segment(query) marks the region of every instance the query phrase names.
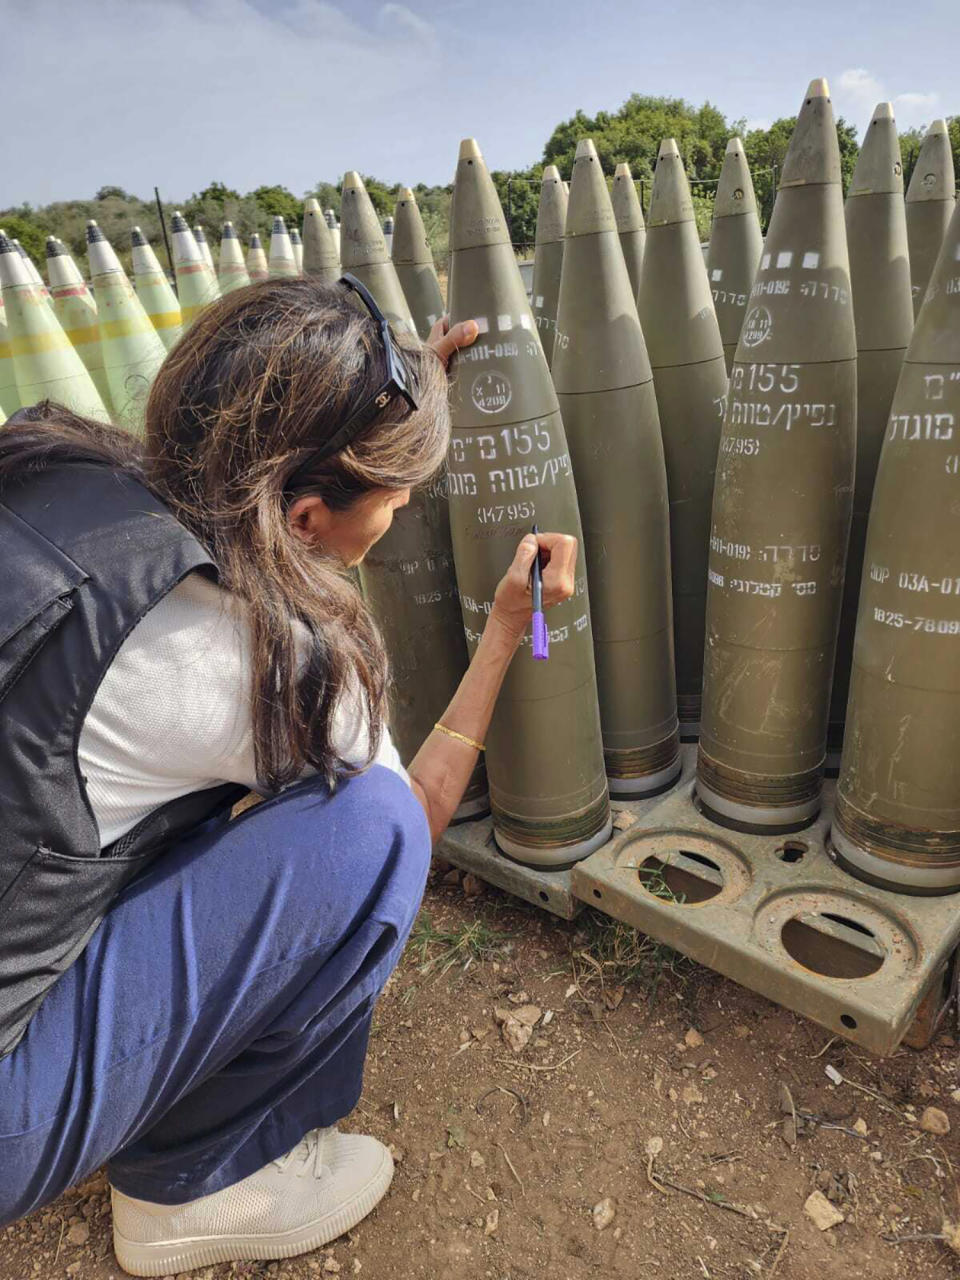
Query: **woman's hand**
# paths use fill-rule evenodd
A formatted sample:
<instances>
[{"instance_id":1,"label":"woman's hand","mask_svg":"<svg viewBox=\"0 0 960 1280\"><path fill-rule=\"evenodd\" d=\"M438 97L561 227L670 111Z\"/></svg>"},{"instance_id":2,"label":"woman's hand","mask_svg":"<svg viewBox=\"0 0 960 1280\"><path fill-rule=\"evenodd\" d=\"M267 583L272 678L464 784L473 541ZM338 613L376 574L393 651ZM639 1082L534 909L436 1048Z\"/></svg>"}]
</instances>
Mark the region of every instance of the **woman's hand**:
<instances>
[{"instance_id":1,"label":"woman's hand","mask_svg":"<svg viewBox=\"0 0 960 1280\"><path fill-rule=\"evenodd\" d=\"M450 326L449 316L444 316L434 324L426 341L426 345L431 346L447 369L450 359L459 349L471 345L478 336L479 328L475 320L469 320Z\"/></svg>"},{"instance_id":2,"label":"woman's hand","mask_svg":"<svg viewBox=\"0 0 960 1280\"><path fill-rule=\"evenodd\" d=\"M575 586L575 571L578 548L577 539L567 534L543 532L525 536L519 544L512 563L497 587L491 614L518 642L530 621L532 609L531 573L537 553L541 555L544 609L563 602L573 597Z\"/></svg>"}]
</instances>

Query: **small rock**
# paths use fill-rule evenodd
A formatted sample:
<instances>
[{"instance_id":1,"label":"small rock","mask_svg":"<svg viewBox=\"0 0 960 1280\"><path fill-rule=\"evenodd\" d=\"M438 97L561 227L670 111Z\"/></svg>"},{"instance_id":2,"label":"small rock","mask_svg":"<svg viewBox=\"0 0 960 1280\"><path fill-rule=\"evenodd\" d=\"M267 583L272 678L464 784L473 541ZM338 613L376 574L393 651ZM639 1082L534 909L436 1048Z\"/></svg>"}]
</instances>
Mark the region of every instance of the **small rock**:
<instances>
[{"instance_id":1,"label":"small rock","mask_svg":"<svg viewBox=\"0 0 960 1280\"><path fill-rule=\"evenodd\" d=\"M514 1053L521 1053L532 1037L533 1027L522 1022L510 1015L502 1024L501 1033L504 1041Z\"/></svg>"},{"instance_id":2,"label":"small rock","mask_svg":"<svg viewBox=\"0 0 960 1280\"><path fill-rule=\"evenodd\" d=\"M626 830L636 823L638 817L626 810L615 811L613 822L613 827L618 830Z\"/></svg>"},{"instance_id":3,"label":"small rock","mask_svg":"<svg viewBox=\"0 0 960 1280\"><path fill-rule=\"evenodd\" d=\"M646 1140L645 1147L645 1154L649 1157L656 1157L663 1151L664 1142L662 1137L651 1137Z\"/></svg>"},{"instance_id":4,"label":"small rock","mask_svg":"<svg viewBox=\"0 0 960 1280\"><path fill-rule=\"evenodd\" d=\"M488 1237L494 1235L497 1231L499 1223L499 1209L494 1207L486 1216L484 1224L484 1235Z\"/></svg>"},{"instance_id":5,"label":"small rock","mask_svg":"<svg viewBox=\"0 0 960 1280\"><path fill-rule=\"evenodd\" d=\"M951 1100L955 1103L960 1103L960 1089L956 1089L951 1092Z\"/></svg>"},{"instance_id":6,"label":"small rock","mask_svg":"<svg viewBox=\"0 0 960 1280\"><path fill-rule=\"evenodd\" d=\"M81 1262L77 1261L66 1267L66 1274L71 1277L76 1276L80 1271L82 1266Z\"/></svg>"},{"instance_id":7,"label":"small rock","mask_svg":"<svg viewBox=\"0 0 960 1280\"><path fill-rule=\"evenodd\" d=\"M877 1150L869 1152L869 1158L876 1163L881 1163L884 1158L882 1152Z\"/></svg>"},{"instance_id":8,"label":"small rock","mask_svg":"<svg viewBox=\"0 0 960 1280\"><path fill-rule=\"evenodd\" d=\"M485 1159L479 1151L473 1150L470 1155L469 1160L470 1168L485 1168Z\"/></svg>"},{"instance_id":9,"label":"small rock","mask_svg":"<svg viewBox=\"0 0 960 1280\"><path fill-rule=\"evenodd\" d=\"M90 1234L90 1228L85 1222L79 1222L72 1226L66 1234L66 1240L69 1244L80 1247L87 1244Z\"/></svg>"},{"instance_id":10,"label":"small rock","mask_svg":"<svg viewBox=\"0 0 960 1280\"><path fill-rule=\"evenodd\" d=\"M545 1128L549 1126L551 1117L551 1113L548 1109L543 1114L542 1119L542 1123Z\"/></svg>"},{"instance_id":11,"label":"small rock","mask_svg":"<svg viewBox=\"0 0 960 1280\"><path fill-rule=\"evenodd\" d=\"M360 1259L355 1257L352 1264L352 1270L354 1274L358 1274L362 1269L362 1264Z\"/></svg>"},{"instance_id":12,"label":"small rock","mask_svg":"<svg viewBox=\"0 0 960 1280\"><path fill-rule=\"evenodd\" d=\"M534 1027L540 1019L542 1012L540 1008L532 1004L527 1004L522 1007L517 1009L513 1015L516 1020L530 1027Z\"/></svg>"},{"instance_id":13,"label":"small rock","mask_svg":"<svg viewBox=\"0 0 960 1280\"><path fill-rule=\"evenodd\" d=\"M462 1045L470 1042L471 1038L470 1033L465 1027L459 1032L458 1039L458 1043Z\"/></svg>"},{"instance_id":14,"label":"small rock","mask_svg":"<svg viewBox=\"0 0 960 1280\"><path fill-rule=\"evenodd\" d=\"M323 1264L323 1271L327 1273L331 1273L335 1274L341 1272L341 1265L333 1257L328 1257Z\"/></svg>"},{"instance_id":15,"label":"small rock","mask_svg":"<svg viewBox=\"0 0 960 1280\"><path fill-rule=\"evenodd\" d=\"M951 1128L949 1119L945 1112L935 1107L929 1106L924 1109L920 1119L920 1128L924 1131L939 1136L945 1136L949 1133Z\"/></svg>"},{"instance_id":16,"label":"small rock","mask_svg":"<svg viewBox=\"0 0 960 1280\"><path fill-rule=\"evenodd\" d=\"M467 873L464 877L462 883L462 888L466 897L476 897L481 895L485 890L485 883L480 879L471 873Z\"/></svg>"},{"instance_id":17,"label":"small rock","mask_svg":"<svg viewBox=\"0 0 960 1280\"><path fill-rule=\"evenodd\" d=\"M733 1029L734 1036L738 1039L746 1039L751 1035L751 1031L749 1027L743 1024L736 1024Z\"/></svg>"},{"instance_id":18,"label":"small rock","mask_svg":"<svg viewBox=\"0 0 960 1280\"><path fill-rule=\"evenodd\" d=\"M613 1222L616 1215L616 1201L610 1197L606 1197L596 1204L592 1210L593 1224L598 1231L603 1231Z\"/></svg>"},{"instance_id":19,"label":"small rock","mask_svg":"<svg viewBox=\"0 0 960 1280\"><path fill-rule=\"evenodd\" d=\"M862 1118L858 1118L853 1125L853 1130L862 1136L866 1137L869 1131L866 1121Z\"/></svg>"},{"instance_id":20,"label":"small rock","mask_svg":"<svg viewBox=\"0 0 960 1280\"><path fill-rule=\"evenodd\" d=\"M702 1094L695 1084L691 1083L684 1086L680 1094L681 1101L686 1105L702 1104L704 1099Z\"/></svg>"},{"instance_id":21,"label":"small rock","mask_svg":"<svg viewBox=\"0 0 960 1280\"><path fill-rule=\"evenodd\" d=\"M441 883L445 885L459 885L460 882L461 872L455 868L444 874L441 879Z\"/></svg>"},{"instance_id":22,"label":"small rock","mask_svg":"<svg viewBox=\"0 0 960 1280\"><path fill-rule=\"evenodd\" d=\"M825 1231L845 1221L844 1216L826 1197L821 1191L814 1191L807 1199L804 1205L804 1211L820 1231Z\"/></svg>"},{"instance_id":23,"label":"small rock","mask_svg":"<svg viewBox=\"0 0 960 1280\"><path fill-rule=\"evenodd\" d=\"M403 1163L406 1154L404 1149L391 1143L388 1148L392 1156L395 1166Z\"/></svg>"},{"instance_id":24,"label":"small rock","mask_svg":"<svg viewBox=\"0 0 960 1280\"><path fill-rule=\"evenodd\" d=\"M523 1005L529 1003L530 998L527 992L523 990L514 993L508 994L507 998L509 1002L515 1005Z\"/></svg>"},{"instance_id":25,"label":"small rock","mask_svg":"<svg viewBox=\"0 0 960 1280\"><path fill-rule=\"evenodd\" d=\"M689 1028L684 1037L684 1041L686 1046L693 1049L704 1046L704 1039L700 1032L693 1028Z\"/></svg>"},{"instance_id":26,"label":"small rock","mask_svg":"<svg viewBox=\"0 0 960 1280\"><path fill-rule=\"evenodd\" d=\"M603 990L602 997L603 1003L609 1011L613 1011L617 1009L623 1000L625 992L625 987L621 985L613 988L607 988Z\"/></svg>"},{"instance_id":27,"label":"small rock","mask_svg":"<svg viewBox=\"0 0 960 1280\"><path fill-rule=\"evenodd\" d=\"M542 1026L547 1027L552 1021L555 1013L549 1009L544 1012L542 1022Z\"/></svg>"}]
</instances>

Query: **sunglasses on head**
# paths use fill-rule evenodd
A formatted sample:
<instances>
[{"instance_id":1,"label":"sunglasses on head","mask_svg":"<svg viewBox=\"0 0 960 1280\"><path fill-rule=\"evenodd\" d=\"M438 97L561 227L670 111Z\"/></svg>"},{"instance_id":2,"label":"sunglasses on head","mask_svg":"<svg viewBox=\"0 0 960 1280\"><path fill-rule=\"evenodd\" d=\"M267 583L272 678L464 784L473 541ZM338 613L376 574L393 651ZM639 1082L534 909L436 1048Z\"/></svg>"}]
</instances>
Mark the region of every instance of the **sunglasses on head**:
<instances>
[{"instance_id":1,"label":"sunglasses on head","mask_svg":"<svg viewBox=\"0 0 960 1280\"><path fill-rule=\"evenodd\" d=\"M343 449L359 436L393 399L400 397L405 401L410 411L419 409L419 389L402 350L396 340L388 320L365 285L352 274L346 273L337 282L356 294L378 327L386 362L386 379L379 389L354 410L331 437L318 449L312 452L309 459L310 465L333 455ZM297 477L295 472L288 482L288 488ZM297 470L302 470L306 463Z\"/></svg>"}]
</instances>

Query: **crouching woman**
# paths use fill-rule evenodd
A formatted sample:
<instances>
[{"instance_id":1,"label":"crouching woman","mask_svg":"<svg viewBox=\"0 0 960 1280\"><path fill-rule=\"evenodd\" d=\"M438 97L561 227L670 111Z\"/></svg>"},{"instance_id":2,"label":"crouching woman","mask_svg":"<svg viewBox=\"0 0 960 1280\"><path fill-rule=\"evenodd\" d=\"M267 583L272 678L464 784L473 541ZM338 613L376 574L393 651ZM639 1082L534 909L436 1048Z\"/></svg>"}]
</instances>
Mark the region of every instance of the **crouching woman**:
<instances>
[{"instance_id":1,"label":"crouching woman","mask_svg":"<svg viewBox=\"0 0 960 1280\"><path fill-rule=\"evenodd\" d=\"M444 363L477 326L436 333L432 347L396 342L368 294L348 280L328 287L307 279L255 285L206 310L167 359L150 393L144 443L48 404L22 412L0 432L0 1225L34 1211L106 1163L112 1188L117 1260L134 1275L169 1275L220 1261L281 1258L316 1248L356 1224L384 1196L393 1174L390 1152L376 1139L337 1130L358 1100L374 1002L397 962L421 898L432 845L459 805L503 679L530 617L529 576L538 541L525 537L499 587L480 645L456 695L406 773L384 725L388 670L378 631L343 568L361 561L417 487L443 465L449 433ZM570 537L540 535L546 604L571 596L576 546ZM269 798L230 821L231 806L250 788Z\"/></svg>"}]
</instances>

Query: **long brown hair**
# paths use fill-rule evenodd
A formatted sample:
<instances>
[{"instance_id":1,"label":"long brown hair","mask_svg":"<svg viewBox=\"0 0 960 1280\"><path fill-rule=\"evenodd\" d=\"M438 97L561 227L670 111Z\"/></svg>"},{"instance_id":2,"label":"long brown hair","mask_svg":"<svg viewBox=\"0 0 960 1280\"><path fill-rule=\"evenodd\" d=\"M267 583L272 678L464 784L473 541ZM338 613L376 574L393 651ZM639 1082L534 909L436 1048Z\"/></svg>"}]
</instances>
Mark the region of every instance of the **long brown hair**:
<instances>
[{"instance_id":1,"label":"long brown hair","mask_svg":"<svg viewBox=\"0 0 960 1280\"><path fill-rule=\"evenodd\" d=\"M412 414L403 401L392 400L354 443L326 460L312 463L311 456L354 410L375 395L386 379L386 363L378 328L341 287L307 279L267 281L236 291L204 310L169 355L155 378L146 409L146 438L141 446L125 433L81 419L56 405L39 406L22 421L0 429L0 485L25 469L73 459L123 466L144 481L211 553L223 586L247 603L253 656L252 719L258 777L272 791L294 780L309 764L333 783L338 774L351 771L333 742L334 714L343 699L354 699L369 721L371 756L381 738L386 712L387 663L379 633L360 595L340 564L292 534L286 515L292 498L317 493L333 509L344 509L369 490L414 487L427 481L443 463L449 435L445 377L439 359L413 339L400 339L419 389L420 408Z\"/></svg>"}]
</instances>

